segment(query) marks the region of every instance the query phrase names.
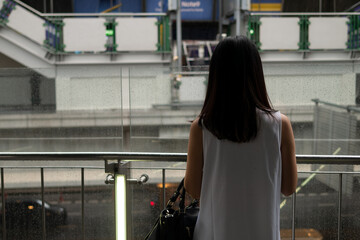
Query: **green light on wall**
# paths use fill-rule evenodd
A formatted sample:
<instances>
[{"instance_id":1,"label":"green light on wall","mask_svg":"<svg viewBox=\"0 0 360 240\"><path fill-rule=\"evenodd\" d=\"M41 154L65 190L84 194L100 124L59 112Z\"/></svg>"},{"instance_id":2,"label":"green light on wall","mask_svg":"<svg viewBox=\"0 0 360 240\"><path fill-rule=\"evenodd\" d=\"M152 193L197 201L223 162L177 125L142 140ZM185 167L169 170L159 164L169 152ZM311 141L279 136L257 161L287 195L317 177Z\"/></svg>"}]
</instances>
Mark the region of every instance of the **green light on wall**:
<instances>
[{"instance_id":1,"label":"green light on wall","mask_svg":"<svg viewBox=\"0 0 360 240\"><path fill-rule=\"evenodd\" d=\"M127 236L126 232L127 228L126 219L126 180L124 175L116 174L115 177L115 201L116 223L116 240L126 240Z\"/></svg>"},{"instance_id":2,"label":"green light on wall","mask_svg":"<svg viewBox=\"0 0 360 240\"><path fill-rule=\"evenodd\" d=\"M249 29L251 30L249 31L252 36L254 34L254 30L253 29Z\"/></svg>"},{"instance_id":3,"label":"green light on wall","mask_svg":"<svg viewBox=\"0 0 360 240\"><path fill-rule=\"evenodd\" d=\"M113 36L114 34L114 30L110 29L107 29L106 32L106 36Z\"/></svg>"}]
</instances>

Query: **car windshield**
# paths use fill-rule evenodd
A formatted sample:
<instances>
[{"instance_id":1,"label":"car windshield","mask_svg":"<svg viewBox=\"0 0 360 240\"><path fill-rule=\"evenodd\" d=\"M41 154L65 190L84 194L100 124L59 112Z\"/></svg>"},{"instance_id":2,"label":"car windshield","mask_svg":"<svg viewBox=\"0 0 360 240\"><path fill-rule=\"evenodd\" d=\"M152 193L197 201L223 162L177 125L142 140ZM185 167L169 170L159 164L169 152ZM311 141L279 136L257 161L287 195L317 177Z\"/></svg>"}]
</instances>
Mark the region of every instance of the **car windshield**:
<instances>
[{"instance_id":1,"label":"car windshield","mask_svg":"<svg viewBox=\"0 0 360 240\"><path fill-rule=\"evenodd\" d=\"M48 209L50 208L50 205L46 202L44 202L44 207ZM40 200L36 200L37 203L41 206L42 206L42 201Z\"/></svg>"}]
</instances>

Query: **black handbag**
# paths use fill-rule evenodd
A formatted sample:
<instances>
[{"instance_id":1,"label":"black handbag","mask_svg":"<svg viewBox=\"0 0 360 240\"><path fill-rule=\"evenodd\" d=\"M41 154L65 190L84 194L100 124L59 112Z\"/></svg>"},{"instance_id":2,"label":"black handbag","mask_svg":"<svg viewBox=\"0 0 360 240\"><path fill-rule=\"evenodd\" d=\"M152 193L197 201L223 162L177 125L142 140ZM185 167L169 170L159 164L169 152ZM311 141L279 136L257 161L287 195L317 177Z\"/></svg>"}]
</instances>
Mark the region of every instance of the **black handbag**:
<instances>
[{"instance_id":1,"label":"black handbag","mask_svg":"<svg viewBox=\"0 0 360 240\"><path fill-rule=\"evenodd\" d=\"M191 204L185 207L185 198L186 192L184 186L184 178L179 185L176 191L170 199L167 204L166 208L162 210L159 217L155 223L152 229L145 238L145 240L190 240L193 238L193 234L199 210L198 201L194 200ZM174 209L174 205L179 196L180 196L179 209Z\"/></svg>"}]
</instances>

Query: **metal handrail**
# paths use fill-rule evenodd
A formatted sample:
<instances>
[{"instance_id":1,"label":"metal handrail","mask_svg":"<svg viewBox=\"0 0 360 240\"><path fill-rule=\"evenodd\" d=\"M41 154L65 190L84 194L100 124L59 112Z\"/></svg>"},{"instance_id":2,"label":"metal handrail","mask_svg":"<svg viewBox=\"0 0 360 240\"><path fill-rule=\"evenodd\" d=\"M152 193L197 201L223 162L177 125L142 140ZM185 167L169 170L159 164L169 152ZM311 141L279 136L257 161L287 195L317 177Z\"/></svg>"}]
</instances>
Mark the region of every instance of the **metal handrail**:
<instances>
[{"instance_id":1,"label":"metal handrail","mask_svg":"<svg viewBox=\"0 0 360 240\"><path fill-rule=\"evenodd\" d=\"M35 15L42 16L43 13L42 13L30 6L26 4L21 1L17 0L12 0L15 2L19 5L25 8L35 14Z\"/></svg>"},{"instance_id":2,"label":"metal handrail","mask_svg":"<svg viewBox=\"0 0 360 240\"><path fill-rule=\"evenodd\" d=\"M325 12L327 13L311 12L312 13L306 12L295 12L283 13L285 12L279 13L260 13L256 12L252 13L250 11L249 15L252 16L343 16L356 15L360 15L360 13L358 12L341 12L333 13Z\"/></svg>"},{"instance_id":3,"label":"metal handrail","mask_svg":"<svg viewBox=\"0 0 360 240\"><path fill-rule=\"evenodd\" d=\"M73 161L82 160L104 160L153 161L158 161L185 162L187 157L187 153L176 153L122 152L2 152L0 155L0 160L8 160L12 161L27 160L69 160ZM297 163L326 164L345 164L360 165L360 155L297 155ZM342 216L341 212L342 202L342 188L343 174L350 174L350 173L342 171L325 171L321 172L315 171L309 171L303 173L322 174L335 174L339 175L338 212L338 240L341 236L341 222ZM81 169L81 233L82 239L85 239L85 198L84 196L85 192L84 169L93 167L75 167ZM295 213L296 191L292 200L292 229L293 235L292 239L295 239ZM42 239L46 240L46 226L45 205L42 203ZM44 203L44 194L45 190L44 181L44 169L48 167L41 166L36 167L40 168L41 176L41 199ZM156 169L162 169L163 203L165 205L166 194L165 187L165 171L167 168L156 167ZM4 181L4 169L12 167L6 166L8 167L0 167L1 188L4 193L5 186ZM2 216L3 239L7 240L5 213ZM2 205L1 208L2 212L5 212L5 194L2 193L1 200ZM143 168L135 168L133 169L155 169L151 167ZM16 168L24 168L20 166L13 166ZM282 204L287 202L285 199ZM351 172L352 174L360 172Z\"/></svg>"},{"instance_id":4,"label":"metal handrail","mask_svg":"<svg viewBox=\"0 0 360 240\"><path fill-rule=\"evenodd\" d=\"M320 100L321 99L311 99L311 101L316 102L314 103L318 104L320 103L325 105L334 107L346 110L349 112L352 111L359 113L360 113L360 108L358 107L356 107L348 105L346 106L332 103Z\"/></svg>"},{"instance_id":5,"label":"metal handrail","mask_svg":"<svg viewBox=\"0 0 360 240\"><path fill-rule=\"evenodd\" d=\"M139 161L139 160L146 161L157 161L180 162L186 162L187 154L185 153L166 153L144 152L2 152L0 155L0 160L17 161L21 160L30 161L38 160L36 161L57 160L72 161L76 160L80 161L103 160L116 160ZM356 165L360 165L360 155L296 155L297 163L300 164L328 164L349 165L347 164Z\"/></svg>"},{"instance_id":6,"label":"metal handrail","mask_svg":"<svg viewBox=\"0 0 360 240\"><path fill-rule=\"evenodd\" d=\"M346 10L344 11L346 12L350 11L359 6L360 4L360 2L358 2L356 3Z\"/></svg>"}]
</instances>

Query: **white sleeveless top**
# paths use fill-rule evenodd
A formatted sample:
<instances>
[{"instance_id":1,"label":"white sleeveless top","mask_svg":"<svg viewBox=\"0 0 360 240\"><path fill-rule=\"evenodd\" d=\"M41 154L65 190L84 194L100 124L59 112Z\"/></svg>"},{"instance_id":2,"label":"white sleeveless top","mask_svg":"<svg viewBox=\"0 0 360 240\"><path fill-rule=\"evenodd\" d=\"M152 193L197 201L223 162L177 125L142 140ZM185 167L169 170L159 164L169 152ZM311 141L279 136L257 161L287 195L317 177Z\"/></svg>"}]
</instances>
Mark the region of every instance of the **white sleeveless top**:
<instances>
[{"instance_id":1,"label":"white sleeveless top","mask_svg":"<svg viewBox=\"0 0 360 240\"><path fill-rule=\"evenodd\" d=\"M281 136L281 112L275 112L272 117L261 111L257 111L260 121L257 137L248 143L236 143L226 140L219 140L203 126L203 145L204 161L199 216L196 224L194 236L194 240L280 240L280 215L281 179L281 154L280 150Z\"/></svg>"}]
</instances>

